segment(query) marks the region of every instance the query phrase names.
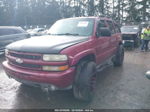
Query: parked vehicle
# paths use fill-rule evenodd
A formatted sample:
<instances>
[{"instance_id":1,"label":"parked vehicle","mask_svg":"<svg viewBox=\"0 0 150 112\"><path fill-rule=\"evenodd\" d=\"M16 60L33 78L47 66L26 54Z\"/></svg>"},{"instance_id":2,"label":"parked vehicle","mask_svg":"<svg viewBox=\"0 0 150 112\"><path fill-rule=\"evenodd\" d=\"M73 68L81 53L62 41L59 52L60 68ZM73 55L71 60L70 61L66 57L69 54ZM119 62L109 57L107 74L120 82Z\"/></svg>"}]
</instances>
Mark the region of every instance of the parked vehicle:
<instances>
[{"instance_id":1,"label":"parked vehicle","mask_svg":"<svg viewBox=\"0 0 150 112\"><path fill-rule=\"evenodd\" d=\"M105 66L109 63L113 61L114 66L120 66L123 64L124 54L124 49L122 43L121 33L119 28L116 23L114 23L111 19L103 17L104 18L96 17L81 17L77 18L62 19L56 22L50 29L48 33L49 35L37 37L38 38L32 38L13 43L7 46L6 52L6 56L7 60L3 62L3 64L6 74L11 78L13 78L22 83L26 85L37 86L41 87L42 89L57 90L73 89L73 93L76 98L83 101L90 101L93 95L96 82L97 71L101 70Z\"/></svg>"},{"instance_id":2,"label":"parked vehicle","mask_svg":"<svg viewBox=\"0 0 150 112\"><path fill-rule=\"evenodd\" d=\"M39 36L44 34L45 33L46 33L44 28L34 28L36 29L31 29L26 31L32 36Z\"/></svg>"},{"instance_id":3,"label":"parked vehicle","mask_svg":"<svg viewBox=\"0 0 150 112\"><path fill-rule=\"evenodd\" d=\"M32 31L34 29L27 29L26 32L28 32L28 33Z\"/></svg>"},{"instance_id":4,"label":"parked vehicle","mask_svg":"<svg viewBox=\"0 0 150 112\"><path fill-rule=\"evenodd\" d=\"M4 52L5 46L13 42L20 40L25 39L30 37L31 36L20 27L18 27L12 26L14 27L10 26L0 26L0 54L3 54Z\"/></svg>"},{"instance_id":5,"label":"parked vehicle","mask_svg":"<svg viewBox=\"0 0 150 112\"><path fill-rule=\"evenodd\" d=\"M134 47L138 47L138 46L140 43L140 36L141 30L139 26L134 26L136 25L132 26L122 26L121 29L122 36L123 40L124 46Z\"/></svg>"}]
</instances>

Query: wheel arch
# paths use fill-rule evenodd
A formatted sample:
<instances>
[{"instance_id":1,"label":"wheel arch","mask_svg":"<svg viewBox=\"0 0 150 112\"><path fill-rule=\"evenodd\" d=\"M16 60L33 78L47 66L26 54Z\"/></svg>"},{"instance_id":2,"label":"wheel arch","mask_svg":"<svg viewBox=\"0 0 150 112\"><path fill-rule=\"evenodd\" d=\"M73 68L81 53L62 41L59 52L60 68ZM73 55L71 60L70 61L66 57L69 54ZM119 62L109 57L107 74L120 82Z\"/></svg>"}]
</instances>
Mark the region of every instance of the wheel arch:
<instances>
[{"instance_id":1,"label":"wheel arch","mask_svg":"<svg viewBox=\"0 0 150 112\"><path fill-rule=\"evenodd\" d=\"M76 66L77 65L82 61L89 60L87 61L92 61L96 62L96 57L94 53L92 52L88 53L84 53L75 57L76 58L72 61L71 65L75 66L74 65Z\"/></svg>"},{"instance_id":2,"label":"wheel arch","mask_svg":"<svg viewBox=\"0 0 150 112\"><path fill-rule=\"evenodd\" d=\"M88 61L86 60L91 61L92 61L96 62L96 58L94 54L89 54L85 56L80 59L79 60L77 64L81 62L82 61Z\"/></svg>"}]
</instances>

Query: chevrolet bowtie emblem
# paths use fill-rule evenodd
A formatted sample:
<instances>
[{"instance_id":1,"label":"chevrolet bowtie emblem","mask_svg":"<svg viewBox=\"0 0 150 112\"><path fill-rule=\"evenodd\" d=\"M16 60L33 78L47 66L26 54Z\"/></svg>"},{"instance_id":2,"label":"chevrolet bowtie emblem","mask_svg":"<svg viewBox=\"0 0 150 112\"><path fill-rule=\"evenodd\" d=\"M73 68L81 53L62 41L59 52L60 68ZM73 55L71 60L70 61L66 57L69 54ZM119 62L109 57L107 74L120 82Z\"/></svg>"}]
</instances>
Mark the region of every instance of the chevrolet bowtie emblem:
<instances>
[{"instance_id":1,"label":"chevrolet bowtie emblem","mask_svg":"<svg viewBox=\"0 0 150 112\"><path fill-rule=\"evenodd\" d=\"M22 62L23 64L23 60L19 58L16 58L16 62L21 64Z\"/></svg>"}]
</instances>

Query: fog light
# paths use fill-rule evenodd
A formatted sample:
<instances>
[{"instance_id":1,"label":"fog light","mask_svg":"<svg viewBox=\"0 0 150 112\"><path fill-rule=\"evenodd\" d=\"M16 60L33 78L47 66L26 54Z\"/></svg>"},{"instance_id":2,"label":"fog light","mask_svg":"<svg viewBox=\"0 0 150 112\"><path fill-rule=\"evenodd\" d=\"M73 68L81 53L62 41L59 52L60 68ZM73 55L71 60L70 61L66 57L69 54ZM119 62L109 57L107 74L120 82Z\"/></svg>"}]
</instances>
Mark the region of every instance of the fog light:
<instances>
[{"instance_id":1,"label":"fog light","mask_svg":"<svg viewBox=\"0 0 150 112\"><path fill-rule=\"evenodd\" d=\"M41 68L45 71L63 71L68 69L70 67L67 65L63 65L65 66L44 66Z\"/></svg>"},{"instance_id":2,"label":"fog light","mask_svg":"<svg viewBox=\"0 0 150 112\"><path fill-rule=\"evenodd\" d=\"M52 85L51 84L50 89L53 91L57 90L56 89L56 87Z\"/></svg>"}]
</instances>

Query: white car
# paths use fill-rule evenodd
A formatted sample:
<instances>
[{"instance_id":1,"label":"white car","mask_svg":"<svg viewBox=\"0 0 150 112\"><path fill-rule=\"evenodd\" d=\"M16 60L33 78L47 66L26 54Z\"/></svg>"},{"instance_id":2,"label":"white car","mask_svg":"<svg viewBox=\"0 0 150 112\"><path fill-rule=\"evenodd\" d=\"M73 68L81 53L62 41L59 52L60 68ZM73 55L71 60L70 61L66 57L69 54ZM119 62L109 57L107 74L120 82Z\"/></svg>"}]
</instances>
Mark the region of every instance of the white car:
<instances>
[{"instance_id":1,"label":"white car","mask_svg":"<svg viewBox=\"0 0 150 112\"><path fill-rule=\"evenodd\" d=\"M30 29L26 31L32 36L39 36L44 34L42 33L46 30L43 28L37 28L33 29Z\"/></svg>"}]
</instances>

